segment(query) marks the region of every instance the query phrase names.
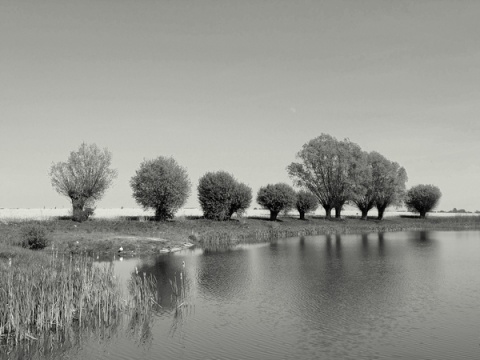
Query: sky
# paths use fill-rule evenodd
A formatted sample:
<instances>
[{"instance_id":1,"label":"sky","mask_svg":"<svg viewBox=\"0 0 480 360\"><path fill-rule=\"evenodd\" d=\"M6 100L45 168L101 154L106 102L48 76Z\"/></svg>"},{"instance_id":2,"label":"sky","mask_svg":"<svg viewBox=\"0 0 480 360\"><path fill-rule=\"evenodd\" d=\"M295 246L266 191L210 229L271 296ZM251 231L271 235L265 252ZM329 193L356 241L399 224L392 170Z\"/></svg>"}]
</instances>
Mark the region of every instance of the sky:
<instances>
[{"instance_id":1,"label":"sky","mask_svg":"<svg viewBox=\"0 0 480 360\"><path fill-rule=\"evenodd\" d=\"M480 45L480 1L415 1L199 0L0 0L0 208L37 208L70 207L70 200L53 191L48 174L52 163L63 161L83 142L95 144L112 152L112 166L119 174L113 185L95 206L102 208L137 207L129 182L143 160L170 155L188 171L193 190L185 207L198 207L196 189L199 178L207 172L225 170L251 187L255 196L260 187L270 183L284 182L292 184L286 170L304 144L324 132L340 139L348 138L366 151L377 151L405 168L409 178L407 188L418 184L435 184L443 193L438 209L480 210Z\"/></svg>"}]
</instances>

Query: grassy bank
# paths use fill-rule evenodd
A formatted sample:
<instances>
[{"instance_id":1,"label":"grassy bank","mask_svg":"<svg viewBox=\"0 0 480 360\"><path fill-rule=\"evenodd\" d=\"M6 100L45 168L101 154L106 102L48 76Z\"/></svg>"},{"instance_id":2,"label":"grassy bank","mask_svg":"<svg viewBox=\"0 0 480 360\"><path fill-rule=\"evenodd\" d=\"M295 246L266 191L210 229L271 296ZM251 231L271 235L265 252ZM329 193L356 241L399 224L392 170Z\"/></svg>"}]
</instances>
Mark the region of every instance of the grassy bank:
<instances>
[{"instance_id":1,"label":"grassy bank","mask_svg":"<svg viewBox=\"0 0 480 360\"><path fill-rule=\"evenodd\" d=\"M22 228L28 225L37 224L46 228L49 245L44 251L54 250L63 253L78 253L89 252L97 254L115 254L122 246L124 256L158 252L162 249L176 247L188 242L203 246L224 244L229 245L239 242L250 242L267 241L271 239L303 235L313 235L343 233L385 232L411 230L452 230L480 228L480 216L454 216L450 217L431 217L424 219L413 217L389 217L381 221L371 219L364 221L357 218L348 218L340 220L328 220L318 217L301 220L295 217L281 217L278 221L272 222L265 218L258 217L244 218L221 222L212 221L197 217L181 218L166 222L142 221L135 219L124 219L107 220L95 219L80 223L73 222L69 220L27 221L0 223L0 244L4 245L0 251L0 258L7 258L15 255L22 236Z\"/></svg>"}]
</instances>

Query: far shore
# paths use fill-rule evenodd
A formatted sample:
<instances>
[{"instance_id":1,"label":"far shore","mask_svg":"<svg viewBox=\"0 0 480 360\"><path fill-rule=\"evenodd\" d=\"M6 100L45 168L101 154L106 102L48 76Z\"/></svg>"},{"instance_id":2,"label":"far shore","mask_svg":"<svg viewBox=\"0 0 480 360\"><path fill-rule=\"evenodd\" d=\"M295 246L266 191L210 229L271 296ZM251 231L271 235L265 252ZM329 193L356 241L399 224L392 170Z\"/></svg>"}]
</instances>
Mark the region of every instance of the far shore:
<instances>
[{"instance_id":1,"label":"far shore","mask_svg":"<svg viewBox=\"0 0 480 360\"><path fill-rule=\"evenodd\" d=\"M206 248L229 247L237 244L270 241L280 238L315 235L369 233L418 230L449 230L480 229L480 215L476 214L461 215L440 213L429 214L426 219L421 219L413 214L404 212L387 213L384 219L380 221L374 216L362 221L354 210L342 212L342 219L326 220L323 214L310 214L306 220L301 220L293 212L274 221L268 221L268 211L256 210L245 216L222 222L203 219L200 215L190 215L185 209L183 214L169 221L159 222L153 221L145 214L99 218L100 210L95 217L82 223L73 222L65 215L45 217L41 219L4 217L0 216L0 241L4 246L0 253L0 259L15 256L15 250L21 239L21 227L30 224L37 224L46 228L49 240L49 246L40 252L81 253L85 252L102 256L115 254L121 256L138 256L178 250L194 245Z\"/></svg>"},{"instance_id":2,"label":"far shore","mask_svg":"<svg viewBox=\"0 0 480 360\"><path fill-rule=\"evenodd\" d=\"M0 221L41 220L49 220L61 218L65 218L71 216L72 207L59 207L57 208L0 208ZM125 208L96 208L91 219L118 219L133 218L150 217L154 215L154 210L146 210L137 207L133 208ZM200 217L203 215L201 209L197 208L182 208L175 214L175 218L191 217L192 216ZM453 213L441 211L428 212L429 217L473 216L479 216L480 213L466 212ZM269 211L257 208L251 208L246 210L244 217L269 217ZM384 215L386 217L411 216L415 216L415 214L404 210L397 210L392 208L387 210ZM360 216L360 210L349 207L342 211L342 217L351 217ZM310 216L321 217L325 217L325 211L320 206L314 213L310 213ZM378 214L375 208L369 211L369 217L375 218ZM295 216L299 214L293 210L288 213L289 216ZM333 209L332 216L336 213Z\"/></svg>"}]
</instances>

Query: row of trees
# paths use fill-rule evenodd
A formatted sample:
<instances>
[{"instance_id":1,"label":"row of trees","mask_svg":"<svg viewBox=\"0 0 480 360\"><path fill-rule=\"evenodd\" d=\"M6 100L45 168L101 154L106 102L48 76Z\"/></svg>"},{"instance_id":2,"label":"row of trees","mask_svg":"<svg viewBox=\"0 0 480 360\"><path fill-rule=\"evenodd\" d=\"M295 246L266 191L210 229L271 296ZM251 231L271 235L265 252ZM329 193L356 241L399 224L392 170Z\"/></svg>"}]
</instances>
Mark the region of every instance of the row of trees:
<instances>
[{"instance_id":1,"label":"row of trees","mask_svg":"<svg viewBox=\"0 0 480 360\"><path fill-rule=\"evenodd\" d=\"M53 187L61 194L71 198L73 210L73 219L77 221L85 221L93 212L92 207L94 202L102 197L117 175L116 170L110 169L111 155L106 148L102 150L95 145L82 144L77 152L72 152L66 162L60 162L51 166L50 174ZM134 199L143 207L154 209L156 219L163 220L173 218L175 213L184 205L190 193L191 184L186 169L182 167L172 158L160 157L153 160L145 160L130 181ZM229 173L222 171L206 173L199 181L198 188L198 198L205 218L216 220L229 220L234 213L241 214L250 206L252 199L252 190L246 184L239 182ZM271 219L275 219L281 210L287 211L297 204L302 219L307 211L314 210L317 206L314 196L301 190L298 194L287 184L276 184L261 188L258 194L257 201L271 211Z\"/></svg>"},{"instance_id":2,"label":"row of trees","mask_svg":"<svg viewBox=\"0 0 480 360\"><path fill-rule=\"evenodd\" d=\"M190 182L186 174L186 170L176 163L175 159L160 157L154 160L149 160L144 162L131 180L131 184L135 200L145 208L153 208L157 219L162 220L173 218L174 214L185 202L190 192ZM199 202L205 218L220 221L230 219L235 213L240 215L250 206L252 199L252 189L245 184L238 181L230 174L224 171L209 172L200 178L197 189ZM296 207L300 214L301 219L305 219L305 213L314 210L319 206L314 194L301 190L297 193L293 188L286 184L280 183L260 188L257 195L256 201L270 211L270 219L275 220L281 211L287 211Z\"/></svg>"},{"instance_id":3,"label":"row of trees","mask_svg":"<svg viewBox=\"0 0 480 360\"><path fill-rule=\"evenodd\" d=\"M419 212L422 217L435 206L441 195L440 191L432 185L422 185L405 192L405 184L407 177L405 169L376 152L363 152L358 145L347 140L340 141L329 135L324 134L306 143L297 155L299 161L288 165L287 170L294 182L301 190L297 192L289 185L281 183L268 185L258 190L256 202L270 211L270 219L275 220L281 211L287 211L295 207L299 212L301 220L305 218L305 213L315 210L319 204L325 209L326 217L330 219L332 209L335 209L336 217L340 217L345 203L356 205L362 213L362 218L366 220L369 210L376 206L378 210L378 218L382 220L385 209L391 205L399 205L404 199L408 208ZM53 164L50 170L52 184L56 191L70 198L72 202L74 220L83 221L91 214L94 201L99 200L117 175L117 171L110 169L111 155L107 149L100 150L96 145L82 144L77 152L71 152L67 161ZM145 160L130 181L134 198L142 207L154 209L156 218L162 220L173 218L174 214L184 205L190 193L191 184L186 169L182 167L172 158L160 157L153 160ZM245 184L238 181L229 173L222 171L207 173L201 177L197 188L199 202L206 219L227 220L235 213L240 214L250 206L252 199L252 189Z\"/></svg>"},{"instance_id":4,"label":"row of trees","mask_svg":"<svg viewBox=\"0 0 480 360\"><path fill-rule=\"evenodd\" d=\"M309 190L316 196L326 213L326 217L330 219L332 209L335 209L336 217L340 217L342 209L347 202L356 205L362 214L362 218L366 219L368 213L373 207L377 207L379 220L383 218L384 211L390 205L400 205L405 193L405 184L407 180L406 170L398 164L387 159L382 155L376 152L366 153L356 144L347 139L340 141L329 135L324 134L306 143L296 156L300 161L291 163L286 169L296 185Z\"/></svg>"}]
</instances>

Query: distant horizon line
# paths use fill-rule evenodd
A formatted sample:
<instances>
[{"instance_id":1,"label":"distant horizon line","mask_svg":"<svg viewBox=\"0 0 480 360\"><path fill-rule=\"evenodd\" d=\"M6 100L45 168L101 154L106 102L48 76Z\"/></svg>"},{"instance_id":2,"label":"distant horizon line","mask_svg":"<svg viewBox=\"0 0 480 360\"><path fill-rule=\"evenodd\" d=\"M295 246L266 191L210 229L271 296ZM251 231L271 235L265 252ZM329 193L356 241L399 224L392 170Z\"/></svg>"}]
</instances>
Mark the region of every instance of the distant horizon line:
<instances>
[{"instance_id":1,"label":"distant horizon line","mask_svg":"<svg viewBox=\"0 0 480 360\"><path fill-rule=\"evenodd\" d=\"M42 207L0 207L0 210L67 210L71 209L71 206L53 207L47 207ZM449 210L442 210L444 209L430 211L430 213L480 213L480 210L468 210L462 208L458 209L454 207L453 209ZM97 207L93 209L98 210L134 210L151 211L155 211L152 209L145 209L141 207L125 207ZM384 212L411 212L404 208L387 208ZM180 209L176 211L179 212L183 210L197 210L201 211L201 207L185 207ZM251 207L245 210L269 211L268 209L259 207ZM348 206L342 210L344 211L360 211L351 205L347 205ZM319 211L325 211L320 205L313 213ZM377 210L374 206L370 211L375 211ZM293 207L289 212L296 211Z\"/></svg>"}]
</instances>

